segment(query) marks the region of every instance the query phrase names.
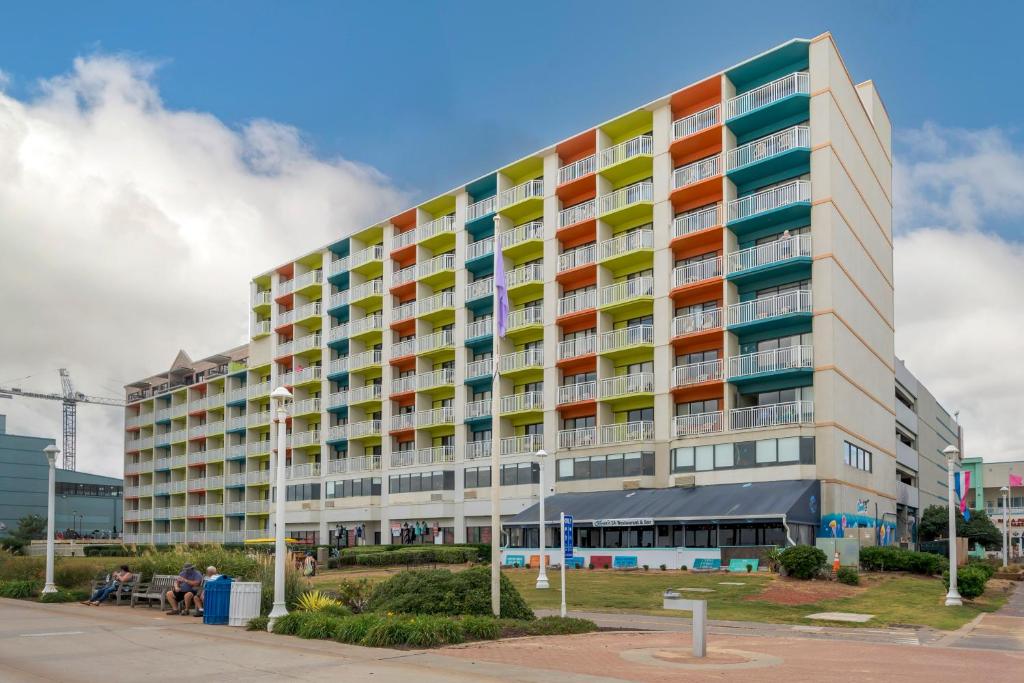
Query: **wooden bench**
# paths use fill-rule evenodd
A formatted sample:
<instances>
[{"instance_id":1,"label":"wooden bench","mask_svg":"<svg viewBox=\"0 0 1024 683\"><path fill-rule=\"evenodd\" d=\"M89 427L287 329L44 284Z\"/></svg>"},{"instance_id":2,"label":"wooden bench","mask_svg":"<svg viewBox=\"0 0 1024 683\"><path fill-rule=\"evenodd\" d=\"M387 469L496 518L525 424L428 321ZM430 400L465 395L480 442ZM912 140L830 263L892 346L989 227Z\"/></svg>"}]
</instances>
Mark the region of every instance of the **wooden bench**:
<instances>
[{"instance_id":1,"label":"wooden bench","mask_svg":"<svg viewBox=\"0 0 1024 683\"><path fill-rule=\"evenodd\" d=\"M113 599L117 605L129 602L132 595L138 582L138 575L133 574L133 578L129 581L120 583L117 589L108 595L107 600ZM90 596L98 590L108 584L112 579L110 573L99 577L93 581L90 591Z\"/></svg>"},{"instance_id":2,"label":"wooden bench","mask_svg":"<svg viewBox=\"0 0 1024 683\"><path fill-rule=\"evenodd\" d=\"M175 575L161 575L157 574L147 581L140 579L136 582L130 596L130 606L134 607L141 601L146 601L147 607L157 603L162 610L166 608L166 592L172 589Z\"/></svg>"}]
</instances>

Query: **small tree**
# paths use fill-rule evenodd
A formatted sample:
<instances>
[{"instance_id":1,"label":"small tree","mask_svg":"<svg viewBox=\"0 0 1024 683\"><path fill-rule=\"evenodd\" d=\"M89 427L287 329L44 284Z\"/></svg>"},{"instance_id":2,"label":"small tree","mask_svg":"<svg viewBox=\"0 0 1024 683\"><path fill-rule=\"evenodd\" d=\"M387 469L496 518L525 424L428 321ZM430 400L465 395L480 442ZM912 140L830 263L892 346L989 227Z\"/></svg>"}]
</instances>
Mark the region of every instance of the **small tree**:
<instances>
[{"instance_id":1,"label":"small tree","mask_svg":"<svg viewBox=\"0 0 1024 683\"><path fill-rule=\"evenodd\" d=\"M955 515L957 536L967 538L971 544L980 544L987 550L997 550L1002 548L1002 534L983 510L971 510L971 521L964 521L963 517L958 511ZM922 515L919 525L919 536L922 541L930 541L939 538L946 538L948 534L948 510L946 506L933 505L926 508Z\"/></svg>"},{"instance_id":2,"label":"small tree","mask_svg":"<svg viewBox=\"0 0 1024 683\"><path fill-rule=\"evenodd\" d=\"M44 539L47 529L47 518L36 514L31 514L21 517L18 521L18 528L11 534L26 541Z\"/></svg>"}]
</instances>

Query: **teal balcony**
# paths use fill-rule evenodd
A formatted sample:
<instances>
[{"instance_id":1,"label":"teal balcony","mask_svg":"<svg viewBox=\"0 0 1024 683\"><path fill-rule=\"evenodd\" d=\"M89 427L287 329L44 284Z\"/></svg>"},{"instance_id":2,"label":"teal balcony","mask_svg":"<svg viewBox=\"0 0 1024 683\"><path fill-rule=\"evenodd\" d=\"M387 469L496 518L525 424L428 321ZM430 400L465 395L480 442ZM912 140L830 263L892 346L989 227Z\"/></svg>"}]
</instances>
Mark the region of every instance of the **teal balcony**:
<instances>
[{"instance_id":1,"label":"teal balcony","mask_svg":"<svg viewBox=\"0 0 1024 683\"><path fill-rule=\"evenodd\" d=\"M796 290L758 298L728 306L727 324L729 331L744 333L755 330L770 330L789 326L802 319L810 320L812 313L812 293L808 290Z\"/></svg>"},{"instance_id":2,"label":"teal balcony","mask_svg":"<svg viewBox=\"0 0 1024 683\"><path fill-rule=\"evenodd\" d=\"M727 371L728 381L735 384L744 384L769 380L787 380L803 376L809 376L814 371L813 350L812 345L798 345L729 357Z\"/></svg>"},{"instance_id":3,"label":"teal balcony","mask_svg":"<svg viewBox=\"0 0 1024 683\"><path fill-rule=\"evenodd\" d=\"M736 136L742 136L770 126L774 122L785 121L809 111L810 87L810 75L805 71L797 71L742 93L728 100L726 104L726 123Z\"/></svg>"},{"instance_id":4,"label":"teal balcony","mask_svg":"<svg viewBox=\"0 0 1024 683\"><path fill-rule=\"evenodd\" d=\"M748 142L729 151L727 155L727 176L739 187L746 186L766 178L792 177L807 172L810 156L810 127L805 125L797 125Z\"/></svg>"},{"instance_id":5,"label":"teal balcony","mask_svg":"<svg viewBox=\"0 0 1024 683\"><path fill-rule=\"evenodd\" d=\"M774 278L784 276L788 279L795 280L810 276L812 261L812 240L810 234L800 234L786 237L740 250L727 256L727 279L741 285L765 277Z\"/></svg>"},{"instance_id":6,"label":"teal balcony","mask_svg":"<svg viewBox=\"0 0 1024 683\"><path fill-rule=\"evenodd\" d=\"M770 187L739 198L729 202L727 208L727 225L737 236L741 236L772 229L774 227L794 226L801 223L806 224L810 221L811 201L811 183L806 180L793 180L783 184Z\"/></svg>"}]
</instances>

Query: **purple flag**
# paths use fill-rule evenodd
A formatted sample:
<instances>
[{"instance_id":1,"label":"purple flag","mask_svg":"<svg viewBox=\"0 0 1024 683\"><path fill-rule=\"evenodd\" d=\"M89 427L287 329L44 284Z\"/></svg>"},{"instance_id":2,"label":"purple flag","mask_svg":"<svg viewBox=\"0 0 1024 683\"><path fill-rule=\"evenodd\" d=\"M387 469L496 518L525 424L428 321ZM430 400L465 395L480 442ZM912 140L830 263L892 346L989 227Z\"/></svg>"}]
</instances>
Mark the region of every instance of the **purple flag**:
<instances>
[{"instance_id":1,"label":"purple flag","mask_svg":"<svg viewBox=\"0 0 1024 683\"><path fill-rule=\"evenodd\" d=\"M502 338L505 336L510 308L507 289L507 283L502 254L497 236L495 234L494 265L494 282L496 302L495 309L498 336Z\"/></svg>"}]
</instances>

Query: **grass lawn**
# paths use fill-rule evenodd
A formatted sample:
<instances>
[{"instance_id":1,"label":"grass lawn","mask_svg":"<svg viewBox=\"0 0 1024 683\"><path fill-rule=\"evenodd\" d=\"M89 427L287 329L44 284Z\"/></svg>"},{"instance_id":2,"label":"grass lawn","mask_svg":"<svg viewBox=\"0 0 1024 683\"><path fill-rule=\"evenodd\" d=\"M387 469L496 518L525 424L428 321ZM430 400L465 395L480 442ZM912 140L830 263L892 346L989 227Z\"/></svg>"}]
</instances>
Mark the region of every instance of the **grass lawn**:
<instances>
[{"instance_id":1,"label":"grass lawn","mask_svg":"<svg viewBox=\"0 0 1024 683\"><path fill-rule=\"evenodd\" d=\"M943 607L945 589L940 579L901 574L862 575L862 587L851 588L828 582L802 582L765 574L698 574L676 571L621 572L602 570L575 570L567 573L567 605L570 609L615 612L626 612L685 617L688 613L670 612L662 609L662 592L667 589L690 588L710 588L712 593L683 593L684 597L708 600L709 619L801 624L824 623L806 620L806 615L826 611L858 612L876 615L864 626L921 625L946 630L956 629L983 612L994 611L1006 601L1009 589L1004 581L990 581L985 596L958 608ZM550 575L551 590L535 590L536 570L505 570L507 574L533 609L558 609L560 599L557 570ZM815 601L802 604L784 604L761 595L766 590L777 595L798 591ZM742 586L721 585L721 582L744 582Z\"/></svg>"}]
</instances>

